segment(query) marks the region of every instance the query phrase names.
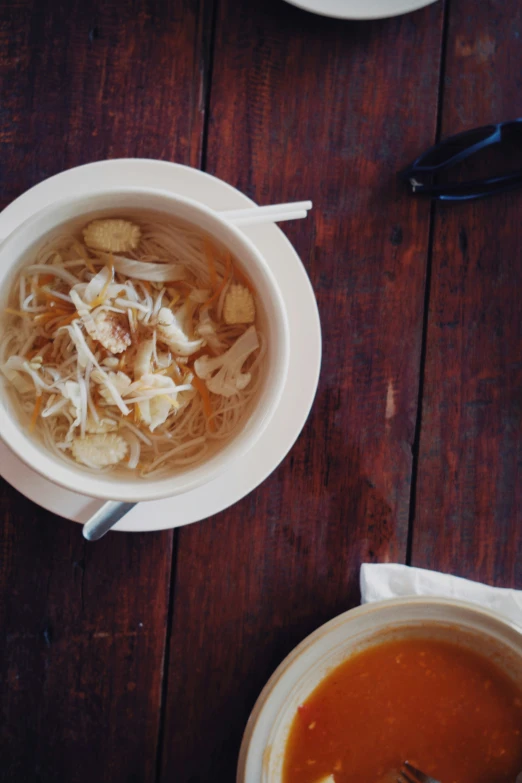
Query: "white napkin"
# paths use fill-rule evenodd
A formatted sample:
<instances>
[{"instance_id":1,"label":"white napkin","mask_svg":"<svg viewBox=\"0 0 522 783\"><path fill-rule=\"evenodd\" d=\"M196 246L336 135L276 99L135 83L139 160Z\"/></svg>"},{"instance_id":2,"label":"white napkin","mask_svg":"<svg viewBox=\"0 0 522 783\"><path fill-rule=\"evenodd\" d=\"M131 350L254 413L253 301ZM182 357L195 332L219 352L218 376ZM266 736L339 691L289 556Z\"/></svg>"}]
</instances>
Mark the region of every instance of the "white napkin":
<instances>
[{"instance_id":1,"label":"white napkin","mask_svg":"<svg viewBox=\"0 0 522 783\"><path fill-rule=\"evenodd\" d=\"M512 622L522 627L522 591L489 586L451 575L398 564L362 564L360 572L361 603L414 595L433 596L457 599L477 604L507 618Z\"/></svg>"}]
</instances>

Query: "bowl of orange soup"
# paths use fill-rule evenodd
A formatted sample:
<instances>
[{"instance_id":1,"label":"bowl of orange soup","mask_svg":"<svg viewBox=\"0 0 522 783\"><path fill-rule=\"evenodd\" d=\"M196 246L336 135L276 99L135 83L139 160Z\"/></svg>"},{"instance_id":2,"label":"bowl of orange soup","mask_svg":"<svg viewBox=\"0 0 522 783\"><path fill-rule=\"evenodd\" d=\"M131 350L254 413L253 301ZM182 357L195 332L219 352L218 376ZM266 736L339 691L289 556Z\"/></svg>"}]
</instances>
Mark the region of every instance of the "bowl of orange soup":
<instances>
[{"instance_id":1,"label":"bowl of orange soup","mask_svg":"<svg viewBox=\"0 0 522 783\"><path fill-rule=\"evenodd\" d=\"M400 765L407 760L443 783L513 783L522 769L522 629L479 607L447 599L410 598L373 603L350 611L327 623L302 642L280 665L259 697L245 731L238 766L237 783L395 783Z\"/></svg>"}]
</instances>

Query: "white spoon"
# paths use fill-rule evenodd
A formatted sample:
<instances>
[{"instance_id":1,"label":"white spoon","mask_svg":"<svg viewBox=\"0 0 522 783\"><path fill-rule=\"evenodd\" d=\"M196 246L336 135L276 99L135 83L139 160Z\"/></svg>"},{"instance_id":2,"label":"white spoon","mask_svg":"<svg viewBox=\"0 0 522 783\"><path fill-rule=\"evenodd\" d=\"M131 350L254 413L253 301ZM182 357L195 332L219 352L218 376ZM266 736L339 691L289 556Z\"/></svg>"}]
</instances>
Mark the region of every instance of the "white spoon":
<instances>
[{"instance_id":1,"label":"white spoon","mask_svg":"<svg viewBox=\"0 0 522 783\"><path fill-rule=\"evenodd\" d=\"M93 541L101 538L124 516L137 504L132 503L113 501L106 501L92 516L83 526L83 536L86 540Z\"/></svg>"}]
</instances>

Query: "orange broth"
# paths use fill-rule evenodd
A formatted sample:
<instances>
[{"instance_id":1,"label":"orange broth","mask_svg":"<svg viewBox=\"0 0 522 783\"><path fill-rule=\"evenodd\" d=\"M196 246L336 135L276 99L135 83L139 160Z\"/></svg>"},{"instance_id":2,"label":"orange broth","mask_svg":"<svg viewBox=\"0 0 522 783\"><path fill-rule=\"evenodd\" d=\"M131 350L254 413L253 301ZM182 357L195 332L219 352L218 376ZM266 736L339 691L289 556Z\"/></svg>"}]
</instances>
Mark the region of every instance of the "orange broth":
<instances>
[{"instance_id":1,"label":"orange broth","mask_svg":"<svg viewBox=\"0 0 522 783\"><path fill-rule=\"evenodd\" d=\"M397 778L392 774L406 759L444 783L513 783L522 766L522 693L501 669L485 658L462 646L444 641L411 637L384 643L354 655L331 673L299 708L292 725L284 759L283 783L318 783L324 776L333 775L336 783L387 783Z\"/></svg>"}]
</instances>

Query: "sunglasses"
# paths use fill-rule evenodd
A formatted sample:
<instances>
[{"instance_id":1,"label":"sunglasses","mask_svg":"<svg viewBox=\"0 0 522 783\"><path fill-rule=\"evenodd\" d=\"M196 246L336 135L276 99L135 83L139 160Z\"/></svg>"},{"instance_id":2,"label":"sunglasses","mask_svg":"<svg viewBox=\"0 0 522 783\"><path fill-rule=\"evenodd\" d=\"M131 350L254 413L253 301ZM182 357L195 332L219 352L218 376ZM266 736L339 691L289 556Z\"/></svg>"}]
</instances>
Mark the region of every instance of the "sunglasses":
<instances>
[{"instance_id":1,"label":"sunglasses","mask_svg":"<svg viewBox=\"0 0 522 783\"><path fill-rule=\"evenodd\" d=\"M522 118L512 121L480 127L451 136L429 149L398 175L411 188L411 192L416 195L426 195L442 201L462 201L479 198L496 193L509 191L522 186L522 167L506 174L445 184L439 184L435 181L436 175L458 165L470 157L486 149L494 146L501 152L503 147L506 153L514 147L522 149Z\"/></svg>"}]
</instances>

